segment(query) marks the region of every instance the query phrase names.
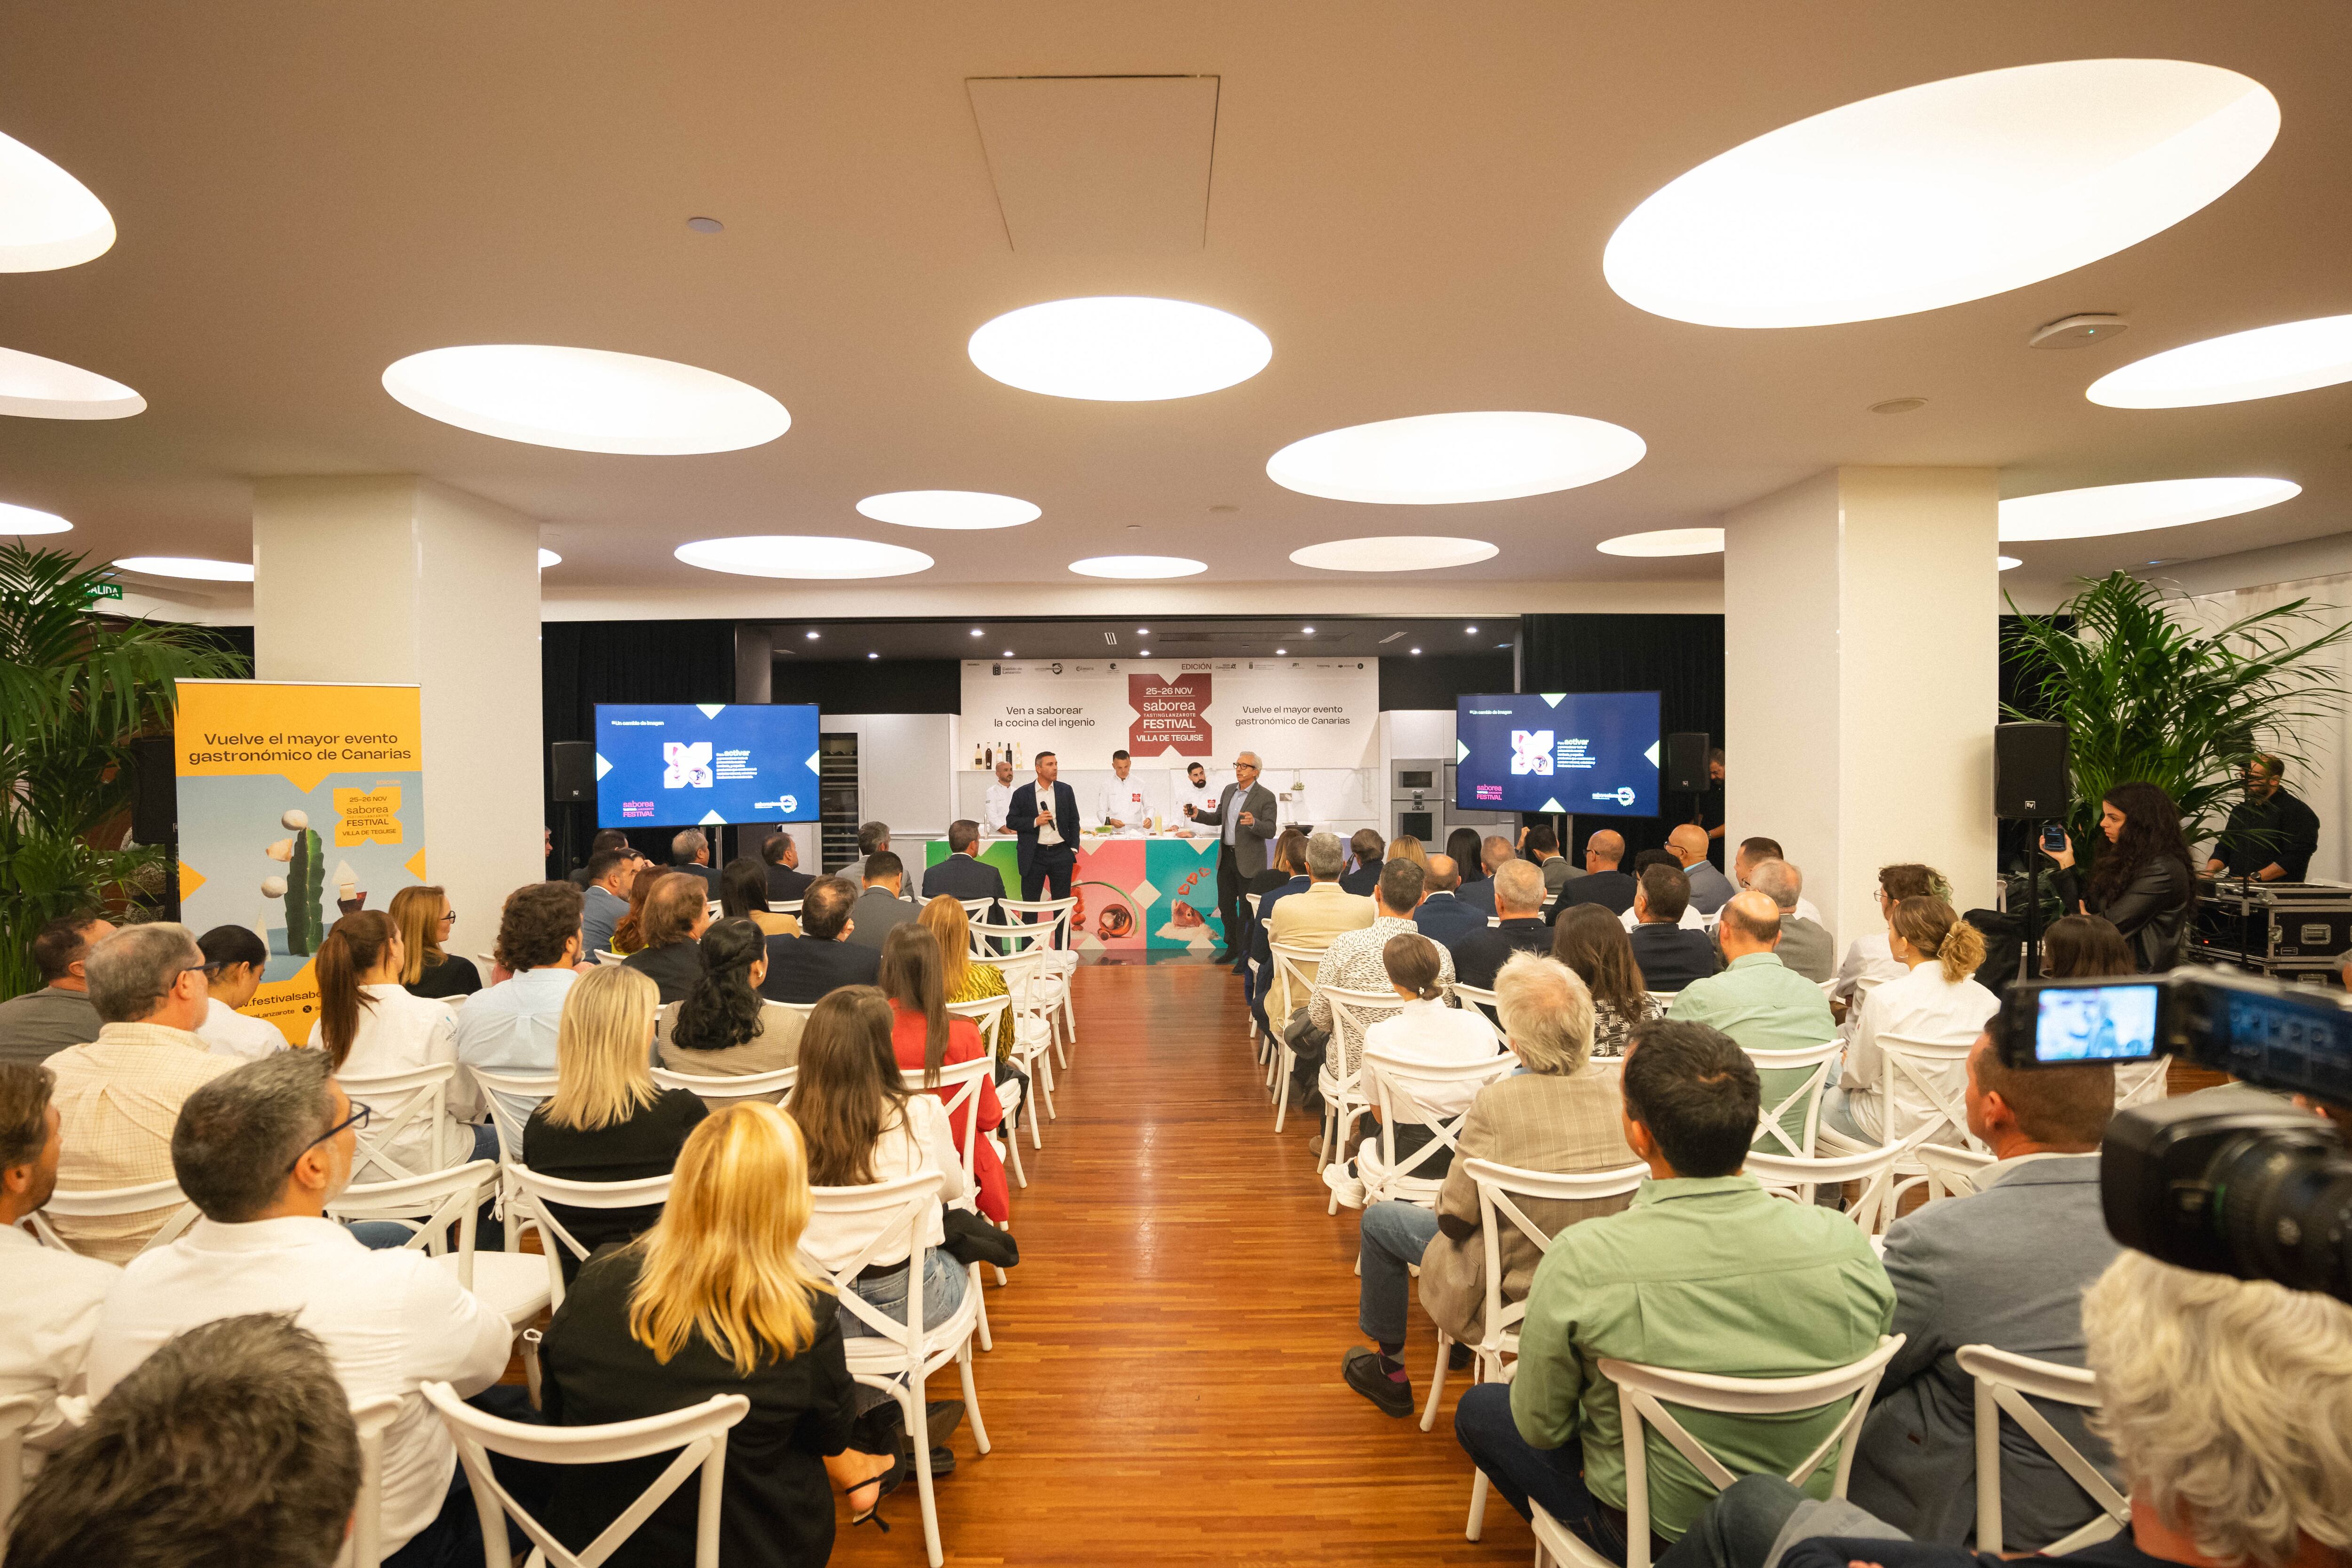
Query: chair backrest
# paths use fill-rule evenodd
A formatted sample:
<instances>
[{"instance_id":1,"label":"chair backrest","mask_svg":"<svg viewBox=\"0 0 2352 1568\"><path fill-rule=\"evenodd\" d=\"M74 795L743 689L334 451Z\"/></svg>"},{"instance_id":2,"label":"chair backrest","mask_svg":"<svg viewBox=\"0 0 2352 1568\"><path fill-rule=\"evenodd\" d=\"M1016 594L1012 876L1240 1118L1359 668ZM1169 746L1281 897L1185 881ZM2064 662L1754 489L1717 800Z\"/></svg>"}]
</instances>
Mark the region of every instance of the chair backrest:
<instances>
[{"instance_id":1,"label":"chair backrest","mask_svg":"<svg viewBox=\"0 0 2352 1568\"><path fill-rule=\"evenodd\" d=\"M1893 1183L1895 1164L1912 1152L1910 1144L1896 1144L1849 1155L1813 1158L1750 1152L1744 1169L1771 1194L1811 1204L1819 1186L1857 1181L1865 1184L1860 1198L1846 1213L1867 1237L1878 1234L1895 1218Z\"/></svg>"},{"instance_id":2,"label":"chair backrest","mask_svg":"<svg viewBox=\"0 0 2352 1568\"><path fill-rule=\"evenodd\" d=\"M1476 1186L1481 1212L1481 1234L1485 1250L1486 1332L1490 1342L1516 1343L1516 1336L1508 1332L1525 1317L1525 1302L1504 1303L1501 1298L1505 1271L1501 1252L1502 1234L1498 1219L1507 1220L1542 1254L1548 1252L1555 1236L1529 1218L1518 1205L1524 1200L1598 1201L1632 1194L1650 1173L1646 1164L1637 1163L1593 1173L1559 1173L1520 1168L1468 1157L1459 1166Z\"/></svg>"},{"instance_id":3,"label":"chair backrest","mask_svg":"<svg viewBox=\"0 0 2352 1568\"><path fill-rule=\"evenodd\" d=\"M973 952L976 956L988 956L992 963L1002 956L1050 950L1056 926L1050 923L1002 925L975 921L971 922Z\"/></svg>"},{"instance_id":4,"label":"chair backrest","mask_svg":"<svg viewBox=\"0 0 2352 1568\"><path fill-rule=\"evenodd\" d=\"M1989 1152L1924 1144L1916 1148L1915 1155L1927 1174L1927 1199L1970 1195L1979 1191L1978 1178L1997 1158Z\"/></svg>"},{"instance_id":5,"label":"chair backrest","mask_svg":"<svg viewBox=\"0 0 2352 1568\"><path fill-rule=\"evenodd\" d=\"M982 1086L992 1082L994 1065L992 1055L984 1054L967 1062L943 1064L938 1085L926 1087L922 1068L901 1069L901 1081L909 1093L935 1093L942 1100L956 1137L968 1191L972 1189L978 1139L977 1122Z\"/></svg>"},{"instance_id":6,"label":"chair backrest","mask_svg":"<svg viewBox=\"0 0 2352 1568\"><path fill-rule=\"evenodd\" d=\"M43 1400L38 1394L23 1394L0 1401L0 1554L6 1551L8 1524L21 1497L23 1475L23 1433L38 1412Z\"/></svg>"},{"instance_id":7,"label":"chair backrest","mask_svg":"<svg viewBox=\"0 0 2352 1568\"><path fill-rule=\"evenodd\" d=\"M1365 1034L1371 1025L1401 1011L1403 1002L1391 990L1377 992L1324 985L1318 989L1331 1009L1334 1043L1342 1048L1326 1056L1345 1089L1355 1082L1360 1073Z\"/></svg>"},{"instance_id":8,"label":"chair backrest","mask_svg":"<svg viewBox=\"0 0 2352 1568\"><path fill-rule=\"evenodd\" d=\"M1874 1038L1881 1058L1879 1083L1882 1142L1933 1142L1981 1147L1968 1131L1964 1101L1965 1064L1977 1035L1972 1031L1967 1039L1927 1039L1881 1032Z\"/></svg>"},{"instance_id":9,"label":"chair backrest","mask_svg":"<svg viewBox=\"0 0 2352 1568\"><path fill-rule=\"evenodd\" d=\"M449 1084L458 1068L456 1062L444 1062L399 1073L363 1077L342 1075L338 1079L352 1101L368 1106L369 1125L356 1131L352 1180L395 1181L424 1174L442 1164L446 1121L444 1114ZM431 1154L424 1170L415 1169L392 1152L412 1128L425 1131Z\"/></svg>"},{"instance_id":10,"label":"chair backrest","mask_svg":"<svg viewBox=\"0 0 2352 1568\"><path fill-rule=\"evenodd\" d=\"M719 1077L686 1074L657 1067L649 1069L656 1083L663 1088L685 1089L695 1094L711 1110L720 1110L736 1103L754 1100L781 1104L796 1083L797 1067L790 1067L763 1073Z\"/></svg>"},{"instance_id":11,"label":"chair backrest","mask_svg":"<svg viewBox=\"0 0 2352 1568\"><path fill-rule=\"evenodd\" d=\"M698 1468L700 1475L695 1568L718 1568L727 1432L747 1415L751 1402L741 1394L715 1395L697 1405L655 1416L599 1426L555 1426L509 1422L467 1405L446 1382L431 1382L419 1390L440 1416L454 1441L479 1515L487 1568L513 1568L505 1521L510 1516L536 1548L531 1560L556 1568L598 1568ZM565 1547L500 1484L489 1461L490 1453L548 1465L604 1465L672 1452L677 1456L657 1479L589 1545L576 1552Z\"/></svg>"},{"instance_id":12,"label":"chair backrest","mask_svg":"<svg viewBox=\"0 0 2352 1568\"><path fill-rule=\"evenodd\" d=\"M458 1230L458 1283L472 1289L478 1208L500 1179L498 1164L485 1159L414 1177L348 1186L326 1209L330 1216L341 1220L380 1221L403 1225L413 1232L402 1247L437 1256L443 1252L448 1229L454 1225Z\"/></svg>"},{"instance_id":13,"label":"chair backrest","mask_svg":"<svg viewBox=\"0 0 2352 1568\"><path fill-rule=\"evenodd\" d=\"M561 1308L565 1295L557 1246L569 1249L576 1259L584 1260L592 1249L575 1237L551 1215L550 1204L585 1209L628 1209L664 1204L672 1180L671 1174L618 1182L593 1183L555 1178L534 1172L518 1161L507 1167L521 1203L529 1207L542 1234L542 1248L550 1280L551 1307Z\"/></svg>"},{"instance_id":14,"label":"chair backrest","mask_svg":"<svg viewBox=\"0 0 2352 1568\"><path fill-rule=\"evenodd\" d=\"M1009 917L1014 917L1014 923L1044 924L1055 943L1066 937L1077 900L1075 897L1059 900L1002 900L997 901Z\"/></svg>"},{"instance_id":15,"label":"chair backrest","mask_svg":"<svg viewBox=\"0 0 2352 1568\"><path fill-rule=\"evenodd\" d=\"M520 1161L528 1110L519 1112L514 1102L524 1102L534 1108L555 1094L559 1082L558 1074L494 1071L468 1065L467 1069L484 1092L499 1145L501 1164L510 1165Z\"/></svg>"},{"instance_id":16,"label":"chair backrest","mask_svg":"<svg viewBox=\"0 0 2352 1568\"><path fill-rule=\"evenodd\" d=\"M1905 1342L1905 1335L1882 1336L1873 1352L1848 1365L1795 1378L1735 1378L1601 1358L1597 1370L1618 1387L1625 1457L1628 1568L1648 1568L1649 1510L1645 1424L1652 1426L1719 1492L1738 1478L1688 1432L1667 1408L1667 1405L1734 1415L1775 1416L1819 1410L1845 1401L1846 1411L1826 1437L1786 1478L1801 1487L1836 1451L1832 1499L1844 1497L1857 1436L1886 1363Z\"/></svg>"},{"instance_id":17,"label":"chair backrest","mask_svg":"<svg viewBox=\"0 0 2352 1568\"><path fill-rule=\"evenodd\" d=\"M1458 1131L1470 1109L1466 1097L1457 1110L1435 1109L1433 1100L1455 1098L1466 1087L1474 1097L1477 1089L1510 1074L1518 1066L1516 1057L1500 1051L1488 1061L1435 1064L1367 1048L1362 1058L1361 1077L1368 1095L1380 1110L1383 1183L1404 1180L1435 1183L1435 1176L1416 1174L1434 1163L1441 1150L1452 1149L1459 1155ZM1395 1149L1395 1130L1401 1125L1421 1125L1430 1130L1430 1141L1400 1161Z\"/></svg>"},{"instance_id":18,"label":"chair backrest","mask_svg":"<svg viewBox=\"0 0 2352 1568\"><path fill-rule=\"evenodd\" d=\"M924 1320L923 1261L928 1222L940 1202L941 1176L934 1170L923 1170L891 1181L851 1187L812 1187L813 1213L835 1218L835 1229L858 1238L859 1251L838 1271L802 1255L833 1282L840 1309L867 1325L873 1333L907 1354L910 1363L918 1363L929 1331ZM858 1274L895 1238L902 1238L910 1273L903 1322L861 1298L855 1288Z\"/></svg>"},{"instance_id":19,"label":"chair backrest","mask_svg":"<svg viewBox=\"0 0 2352 1568\"><path fill-rule=\"evenodd\" d=\"M593 959L600 966L621 966L626 963L624 956L607 950L601 949L593 951Z\"/></svg>"},{"instance_id":20,"label":"chair backrest","mask_svg":"<svg viewBox=\"0 0 2352 1568\"><path fill-rule=\"evenodd\" d=\"M172 1243L198 1217L198 1211L186 1199L173 1178L112 1189L55 1190L47 1203L30 1216L37 1241L60 1251L75 1251L51 1226L51 1218L116 1218L169 1208L173 1211L140 1249L140 1256Z\"/></svg>"},{"instance_id":21,"label":"chair backrest","mask_svg":"<svg viewBox=\"0 0 2352 1568\"><path fill-rule=\"evenodd\" d=\"M1263 893L1245 893L1242 896L1248 906L1251 915L1254 920L1258 916L1263 897Z\"/></svg>"},{"instance_id":22,"label":"chair backrest","mask_svg":"<svg viewBox=\"0 0 2352 1568\"><path fill-rule=\"evenodd\" d=\"M362 1477L345 1555L341 1560L353 1568L378 1568L382 1559L382 1468L383 1435L391 1423L400 1413L404 1401L400 1395L385 1395L352 1405L352 1413L358 1434L362 1465Z\"/></svg>"},{"instance_id":23,"label":"chair backrest","mask_svg":"<svg viewBox=\"0 0 2352 1568\"><path fill-rule=\"evenodd\" d=\"M1499 1022L1499 1001L1494 990L1475 987L1457 981L1449 985L1449 992L1464 1008L1485 1020L1494 1031L1499 1044L1507 1038Z\"/></svg>"},{"instance_id":24,"label":"chair backrest","mask_svg":"<svg viewBox=\"0 0 2352 1568\"><path fill-rule=\"evenodd\" d=\"M797 920L803 908L803 900L799 900L779 901L771 901L770 912L790 916Z\"/></svg>"},{"instance_id":25,"label":"chair backrest","mask_svg":"<svg viewBox=\"0 0 2352 1568\"><path fill-rule=\"evenodd\" d=\"M2116 1070L2117 1109L2159 1102L2168 1095L2169 1056L2141 1063L2118 1064Z\"/></svg>"},{"instance_id":26,"label":"chair backrest","mask_svg":"<svg viewBox=\"0 0 2352 1568\"><path fill-rule=\"evenodd\" d=\"M1267 947L1276 969L1271 994L1279 994L1286 1009L1296 1009L1314 989L1315 976L1326 948L1270 941ZM1287 1018L1275 1018L1269 1010L1269 1018L1278 1035Z\"/></svg>"},{"instance_id":27,"label":"chair backrest","mask_svg":"<svg viewBox=\"0 0 2352 1568\"><path fill-rule=\"evenodd\" d=\"M1832 1039L1820 1046L1789 1050L1749 1050L1745 1052L1759 1072L1764 1105L1753 1147L1775 1153L1807 1157L1814 1153L1821 1099L1829 1075L1844 1048L1843 1041Z\"/></svg>"},{"instance_id":28,"label":"chair backrest","mask_svg":"<svg viewBox=\"0 0 2352 1568\"><path fill-rule=\"evenodd\" d=\"M946 1011L952 1016L971 1020L978 1027L985 1043L992 1044L997 1037L1002 1020L1012 1012L1013 1005L1010 981L1006 994L969 1001L945 1004Z\"/></svg>"},{"instance_id":29,"label":"chair backrest","mask_svg":"<svg viewBox=\"0 0 2352 1568\"><path fill-rule=\"evenodd\" d=\"M2058 1542L2033 1548L2051 1556L2076 1551L2117 1533L2129 1523L2129 1500L2029 1402L2029 1396L2096 1411L2101 1404L2092 1372L2015 1354L1987 1344L1961 1346L1955 1354L1960 1367L1974 1379L1978 1551L1999 1554L2004 1550L2000 1486L2001 1449L1999 1421L2004 1412L2087 1494L2102 1516Z\"/></svg>"}]
</instances>

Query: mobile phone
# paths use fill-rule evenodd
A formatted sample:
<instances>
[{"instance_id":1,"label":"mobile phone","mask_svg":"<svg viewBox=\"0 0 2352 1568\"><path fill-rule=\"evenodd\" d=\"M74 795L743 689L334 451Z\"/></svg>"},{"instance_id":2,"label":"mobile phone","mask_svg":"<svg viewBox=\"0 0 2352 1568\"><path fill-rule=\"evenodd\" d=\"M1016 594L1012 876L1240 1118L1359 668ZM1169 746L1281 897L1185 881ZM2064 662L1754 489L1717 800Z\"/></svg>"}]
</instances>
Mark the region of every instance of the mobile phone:
<instances>
[{"instance_id":1,"label":"mobile phone","mask_svg":"<svg viewBox=\"0 0 2352 1568\"><path fill-rule=\"evenodd\" d=\"M2042 827L2040 837L2041 847L2053 853L2063 852L2066 847L2066 837L2063 825L2056 823L2047 823Z\"/></svg>"}]
</instances>

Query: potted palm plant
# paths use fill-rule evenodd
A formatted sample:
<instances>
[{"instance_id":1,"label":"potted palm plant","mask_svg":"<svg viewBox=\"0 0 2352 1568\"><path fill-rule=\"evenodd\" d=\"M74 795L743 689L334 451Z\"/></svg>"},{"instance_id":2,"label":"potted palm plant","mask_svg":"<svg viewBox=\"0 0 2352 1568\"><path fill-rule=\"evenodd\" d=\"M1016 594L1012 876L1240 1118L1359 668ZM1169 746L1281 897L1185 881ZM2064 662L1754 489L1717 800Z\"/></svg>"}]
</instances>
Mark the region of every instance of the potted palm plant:
<instances>
[{"instance_id":1,"label":"potted palm plant","mask_svg":"<svg viewBox=\"0 0 2352 1568\"><path fill-rule=\"evenodd\" d=\"M106 568L88 568L79 555L0 543L0 998L37 987L28 951L32 936L50 919L123 900L142 875L152 876L168 853L162 846L123 847L123 828L134 783L126 762L132 739L170 729L176 679L246 676L247 661L197 626L98 616L91 605L111 577Z\"/></svg>"}]
</instances>

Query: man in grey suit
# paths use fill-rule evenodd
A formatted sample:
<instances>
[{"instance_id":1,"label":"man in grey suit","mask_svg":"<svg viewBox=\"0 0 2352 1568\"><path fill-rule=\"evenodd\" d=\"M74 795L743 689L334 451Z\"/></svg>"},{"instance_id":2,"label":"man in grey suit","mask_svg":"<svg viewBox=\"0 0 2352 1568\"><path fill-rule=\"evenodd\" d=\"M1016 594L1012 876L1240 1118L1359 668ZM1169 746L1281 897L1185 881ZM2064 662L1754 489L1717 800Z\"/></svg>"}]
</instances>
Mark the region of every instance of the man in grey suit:
<instances>
[{"instance_id":1,"label":"man in grey suit","mask_svg":"<svg viewBox=\"0 0 2352 1568\"><path fill-rule=\"evenodd\" d=\"M1703 915L1714 915L1738 889L1707 859L1709 842L1706 830L1695 824L1686 824L1675 828L1669 835L1665 845L1687 877L1690 888L1690 906Z\"/></svg>"},{"instance_id":2,"label":"man in grey suit","mask_svg":"<svg viewBox=\"0 0 2352 1568\"><path fill-rule=\"evenodd\" d=\"M1215 809L1202 810L1187 805L1185 814L1194 821L1220 827L1220 841L1217 868L1217 888L1225 948L1217 960L1229 963L1246 952L1247 907L1242 900L1247 882L1266 868L1268 841L1277 835L1277 803L1273 794L1257 783L1261 764L1255 752L1240 752L1234 763L1236 783L1225 787Z\"/></svg>"},{"instance_id":3,"label":"man in grey suit","mask_svg":"<svg viewBox=\"0 0 2352 1568\"><path fill-rule=\"evenodd\" d=\"M2114 1105L2114 1068L2106 1065L2017 1070L2005 1068L1984 1035L1969 1059L1965 1110L1969 1131L1992 1149L1998 1162L1979 1174L1976 1195L1930 1202L1888 1229L1884 1265L1898 1296L1892 1332L1908 1336L1886 1372L1857 1444L1849 1497L1858 1506L1922 1542L1964 1544L1974 1530L1974 1381L1957 1364L1957 1350L1976 1343L2077 1368L2086 1364L2079 1308L2084 1293L2118 1254L2102 1215L2099 1145ZM2090 1521L2097 1511L2084 1492L2012 1422L2003 1418L2000 1487L2006 1545L2045 1546ZM2122 1488L2107 1446L2086 1431L2081 1407L2035 1402L2060 1434Z\"/></svg>"},{"instance_id":4,"label":"man in grey suit","mask_svg":"<svg viewBox=\"0 0 2352 1568\"><path fill-rule=\"evenodd\" d=\"M1769 896L1780 912L1780 942L1775 950L1785 967L1818 984L1831 980L1836 971L1837 958L1834 938L1825 927L1796 913L1803 896L1801 870L1782 859L1768 859L1756 862L1747 872L1746 887Z\"/></svg>"},{"instance_id":5,"label":"man in grey suit","mask_svg":"<svg viewBox=\"0 0 2352 1568\"><path fill-rule=\"evenodd\" d=\"M903 864L895 853L886 849L870 854L865 862L863 893L851 908L852 931L847 940L853 943L880 951L891 929L919 919L919 907L902 897Z\"/></svg>"}]
</instances>

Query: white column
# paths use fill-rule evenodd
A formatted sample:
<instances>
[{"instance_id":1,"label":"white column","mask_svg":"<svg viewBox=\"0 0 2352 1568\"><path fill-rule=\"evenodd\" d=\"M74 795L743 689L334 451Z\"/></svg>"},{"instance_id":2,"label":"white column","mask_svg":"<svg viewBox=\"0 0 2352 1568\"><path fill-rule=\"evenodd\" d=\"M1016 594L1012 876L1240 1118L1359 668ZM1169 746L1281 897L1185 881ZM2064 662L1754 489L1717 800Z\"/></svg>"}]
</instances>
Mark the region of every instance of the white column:
<instances>
[{"instance_id":1,"label":"white column","mask_svg":"<svg viewBox=\"0 0 2352 1568\"><path fill-rule=\"evenodd\" d=\"M412 475L264 479L256 482L254 524L256 673L260 679L418 684L421 691L428 879L446 887L459 916L452 950L469 955L491 950L503 900L515 887L544 878L537 519Z\"/></svg>"},{"instance_id":2,"label":"white column","mask_svg":"<svg viewBox=\"0 0 2352 1568\"><path fill-rule=\"evenodd\" d=\"M1834 923L1841 946L1876 926L1875 868L1884 864L1916 860L1937 867L1952 882L1958 909L1990 904L1997 868L1992 799L1992 735L1998 699L1998 472L1983 468L1842 468L1822 474L1726 515L1727 837L1773 837L1805 874L1808 895Z\"/></svg>"}]
</instances>

